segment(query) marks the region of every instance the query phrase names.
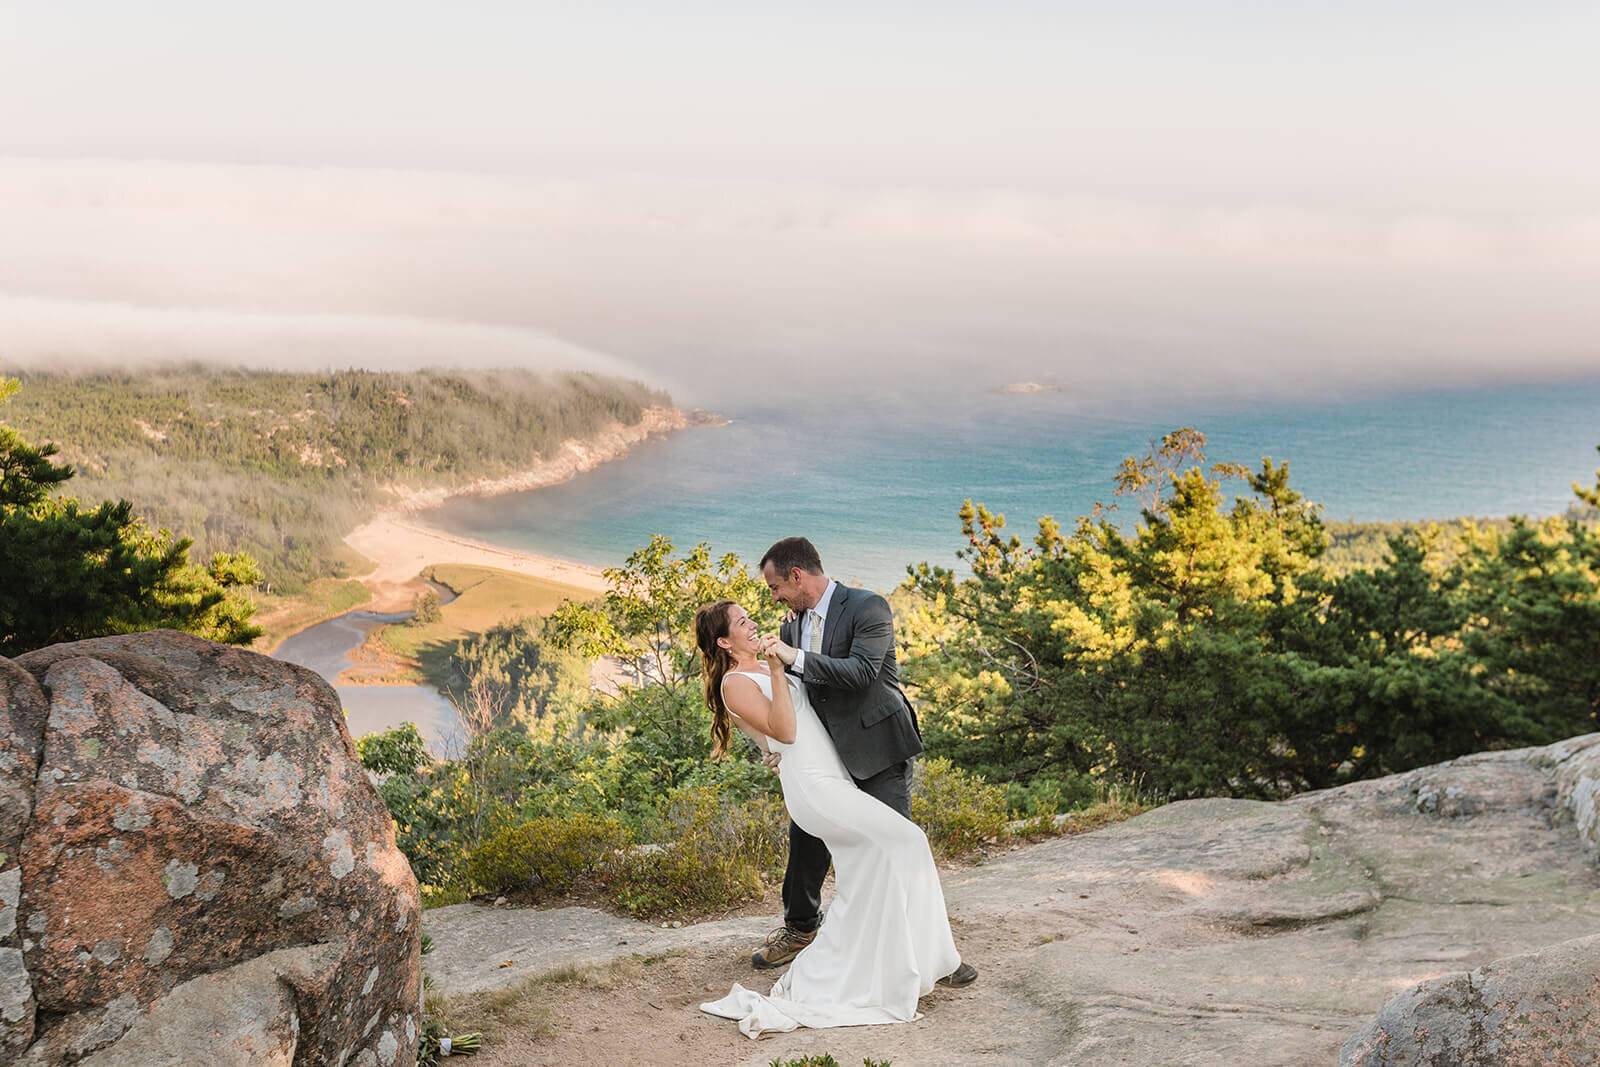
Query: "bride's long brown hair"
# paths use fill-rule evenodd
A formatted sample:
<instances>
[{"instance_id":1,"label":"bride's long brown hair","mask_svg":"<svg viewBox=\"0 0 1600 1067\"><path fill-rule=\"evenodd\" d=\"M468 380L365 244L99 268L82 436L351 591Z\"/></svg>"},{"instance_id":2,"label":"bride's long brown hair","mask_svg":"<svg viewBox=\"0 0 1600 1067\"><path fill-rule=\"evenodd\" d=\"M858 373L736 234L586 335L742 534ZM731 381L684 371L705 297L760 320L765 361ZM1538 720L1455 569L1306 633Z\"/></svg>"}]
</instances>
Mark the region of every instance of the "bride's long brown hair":
<instances>
[{"instance_id":1,"label":"bride's long brown hair","mask_svg":"<svg viewBox=\"0 0 1600 1067\"><path fill-rule=\"evenodd\" d=\"M696 612L695 625L697 645L702 655L706 702L713 714L711 732L713 742L712 759L720 759L730 746L732 730L730 714L721 694L721 683L734 664L732 653L717 643L719 639L728 636L730 609L736 604L732 600L722 599L703 606Z\"/></svg>"}]
</instances>

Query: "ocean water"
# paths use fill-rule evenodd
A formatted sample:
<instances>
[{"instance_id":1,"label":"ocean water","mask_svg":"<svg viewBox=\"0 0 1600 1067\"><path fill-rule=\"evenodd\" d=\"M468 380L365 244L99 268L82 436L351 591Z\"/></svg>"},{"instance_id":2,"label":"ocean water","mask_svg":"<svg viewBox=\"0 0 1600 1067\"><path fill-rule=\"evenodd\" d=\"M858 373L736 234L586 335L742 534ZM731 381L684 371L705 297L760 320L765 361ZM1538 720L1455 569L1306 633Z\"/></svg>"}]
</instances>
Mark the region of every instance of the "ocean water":
<instances>
[{"instance_id":1,"label":"ocean water","mask_svg":"<svg viewBox=\"0 0 1600 1067\"><path fill-rule=\"evenodd\" d=\"M871 395L787 393L767 386L716 410L729 423L681 432L559 486L501 497L457 500L424 516L442 529L499 544L597 565L615 564L658 532L684 547L703 541L753 562L779 537L802 533L814 540L831 575L887 590L904 578L907 565L923 561L953 567L962 539L957 511L969 497L1005 515L1010 529L1028 541L1044 514L1067 526L1099 502L1120 504L1125 522L1137 520L1137 502L1114 497L1112 477L1122 457L1145 452L1167 430L1190 425L1208 434L1207 458L1257 466L1264 455L1290 462L1291 485L1319 505L1328 519L1360 521L1557 514L1574 502L1570 483L1592 485L1600 457L1600 378L1576 382L1401 391L1293 402L1209 397L1136 406L1064 392L1017 395L927 386Z\"/></svg>"}]
</instances>

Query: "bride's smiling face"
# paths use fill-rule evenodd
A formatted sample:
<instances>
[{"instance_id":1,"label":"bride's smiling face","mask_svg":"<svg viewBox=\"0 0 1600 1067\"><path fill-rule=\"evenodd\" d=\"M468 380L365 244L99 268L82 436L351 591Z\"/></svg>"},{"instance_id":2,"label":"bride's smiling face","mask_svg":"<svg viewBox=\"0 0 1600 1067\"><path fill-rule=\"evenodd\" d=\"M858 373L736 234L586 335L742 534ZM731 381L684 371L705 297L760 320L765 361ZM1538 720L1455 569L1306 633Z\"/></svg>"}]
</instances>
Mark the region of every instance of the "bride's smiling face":
<instances>
[{"instance_id":1,"label":"bride's smiling face","mask_svg":"<svg viewBox=\"0 0 1600 1067\"><path fill-rule=\"evenodd\" d=\"M728 635L720 640L734 655L754 654L757 648L756 641L759 635L759 630L756 624L742 607L733 604L728 610Z\"/></svg>"}]
</instances>

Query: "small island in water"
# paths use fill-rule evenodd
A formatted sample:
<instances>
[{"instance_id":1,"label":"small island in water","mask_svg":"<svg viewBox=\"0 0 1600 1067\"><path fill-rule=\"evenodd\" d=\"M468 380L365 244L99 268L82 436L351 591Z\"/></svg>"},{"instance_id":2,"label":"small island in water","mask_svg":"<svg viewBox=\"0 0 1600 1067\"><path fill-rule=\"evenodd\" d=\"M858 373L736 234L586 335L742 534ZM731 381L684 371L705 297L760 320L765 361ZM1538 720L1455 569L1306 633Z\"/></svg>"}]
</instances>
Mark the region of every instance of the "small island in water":
<instances>
[{"instance_id":1,"label":"small island in water","mask_svg":"<svg viewBox=\"0 0 1600 1067\"><path fill-rule=\"evenodd\" d=\"M1027 395L1065 392L1064 386L1053 382L1019 381L1000 386L995 392L1005 395Z\"/></svg>"}]
</instances>

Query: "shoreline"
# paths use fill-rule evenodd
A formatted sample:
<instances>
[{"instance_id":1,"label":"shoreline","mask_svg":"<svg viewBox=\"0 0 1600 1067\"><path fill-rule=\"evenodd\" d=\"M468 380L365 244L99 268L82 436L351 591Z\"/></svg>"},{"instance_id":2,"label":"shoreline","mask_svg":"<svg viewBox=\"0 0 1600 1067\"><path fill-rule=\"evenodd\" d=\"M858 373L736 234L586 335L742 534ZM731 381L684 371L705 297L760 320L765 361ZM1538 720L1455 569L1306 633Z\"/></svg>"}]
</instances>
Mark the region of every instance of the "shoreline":
<instances>
[{"instance_id":1,"label":"shoreline","mask_svg":"<svg viewBox=\"0 0 1600 1067\"><path fill-rule=\"evenodd\" d=\"M422 590L421 572L428 567L447 563L489 567L569 585L600 593L606 589L602 568L549 556L535 554L451 534L401 514L383 514L351 532L344 540L356 550L379 565L372 571L357 578L372 594L372 600L361 608L379 613L409 610L414 594Z\"/></svg>"},{"instance_id":2,"label":"shoreline","mask_svg":"<svg viewBox=\"0 0 1600 1067\"><path fill-rule=\"evenodd\" d=\"M399 497L375 517L344 536L345 543L377 565L358 579L373 595L366 609L376 611L406 610L421 587L419 575L429 565L453 563L491 567L600 592L606 589L601 567L505 547L448 533L422 521L418 515L458 497L502 495L560 484L600 465L621 458L650 438L677 432L696 424L686 412L673 408L649 408L635 426L616 425L596 438L565 440L550 458L531 468L499 478L482 478L462 486L418 489L396 484L382 487Z\"/></svg>"}]
</instances>

